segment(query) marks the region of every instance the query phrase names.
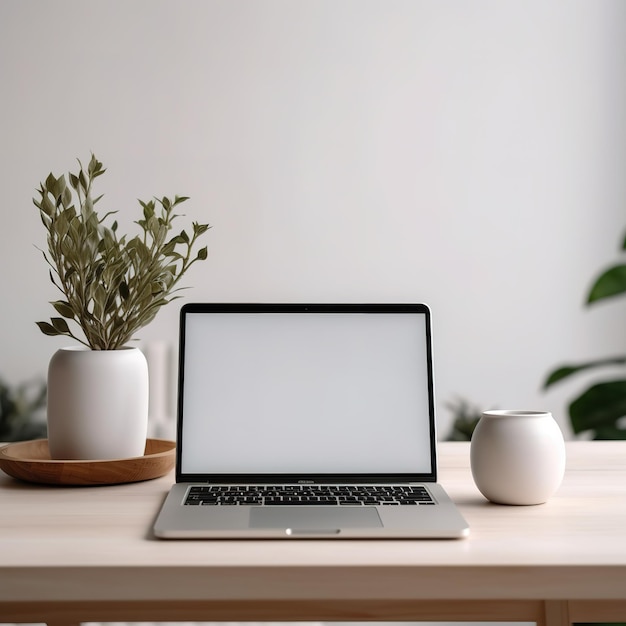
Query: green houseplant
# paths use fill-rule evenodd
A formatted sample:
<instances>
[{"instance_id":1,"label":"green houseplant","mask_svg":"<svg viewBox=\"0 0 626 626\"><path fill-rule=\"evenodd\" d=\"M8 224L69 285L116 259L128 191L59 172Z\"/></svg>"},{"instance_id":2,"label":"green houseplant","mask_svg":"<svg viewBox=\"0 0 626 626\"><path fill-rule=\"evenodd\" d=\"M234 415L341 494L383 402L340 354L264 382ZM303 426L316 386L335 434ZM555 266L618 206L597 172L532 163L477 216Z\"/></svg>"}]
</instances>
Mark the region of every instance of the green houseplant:
<instances>
[{"instance_id":1,"label":"green houseplant","mask_svg":"<svg viewBox=\"0 0 626 626\"><path fill-rule=\"evenodd\" d=\"M449 432L446 438L449 441L471 441L473 432L479 421L484 411L476 405L474 405L464 398L457 398L445 405L451 411L453 418L453 422Z\"/></svg>"},{"instance_id":2,"label":"green houseplant","mask_svg":"<svg viewBox=\"0 0 626 626\"><path fill-rule=\"evenodd\" d=\"M9 442L33 439L45 436L46 430L45 423L37 419L37 415L46 405L46 385L39 381L29 381L15 385L11 385L0 378L0 441Z\"/></svg>"},{"instance_id":3,"label":"green houseplant","mask_svg":"<svg viewBox=\"0 0 626 626\"><path fill-rule=\"evenodd\" d=\"M141 203L144 217L136 222L143 233L129 239L124 235L119 238L117 221L106 227L104 222L112 213L100 217L94 207L102 196L92 198L93 181L106 171L93 154L88 165L76 174L69 173L69 186L64 176L49 175L38 190L39 197L33 200L38 209L47 232L48 251L42 254L51 268L50 279L63 295L63 299L51 303L60 317L54 317L48 322L37 322L42 332L50 336L63 335L71 337L95 350L117 349L127 344L137 331L152 321L160 307L168 303L181 278L195 262L207 258L206 246L193 255L198 238L207 231L209 225L193 223L190 236L185 229L170 237L170 232L177 217L173 210L188 197L164 198ZM67 320L78 325L85 338L77 337Z\"/></svg>"},{"instance_id":4,"label":"green houseplant","mask_svg":"<svg viewBox=\"0 0 626 626\"><path fill-rule=\"evenodd\" d=\"M621 420L626 414L626 377L620 377L593 384L571 402L568 408L573 430L576 434L591 430L594 439L626 439L626 431ZM621 262L600 273L591 288L587 297L587 305L626 294L626 263ZM602 368L626 365L626 355L617 355L582 363L560 365L550 373L544 383L545 389L577 373ZM621 243L621 252L626 251L626 236Z\"/></svg>"},{"instance_id":5,"label":"green houseplant","mask_svg":"<svg viewBox=\"0 0 626 626\"><path fill-rule=\"evenodd\" d=\"M50 361L48 372L48 440L51 456L56 459L101 459L141 456L146 442L148 405L148 374L146 361L141 351L129 345L136 332L152 321L160 308L178 296L179 282L192 265L207 258L207 247L196 250L199 238L210 228L207 224L192 223L191 230L172 233L175 210L187 197L162 198L140 203L143 215L136 222L141 233L131 238L119 234L116 220L109 225L113 211L100 216L95 207L103 196L93 197L94 181L106 172L102 164L93 154L85 168L79 160L79 172L57 177L51 174L42 182L34 200L47 234L47 251L41 251L49 267L50 280L63 296L51 303L58 315L37 324L45 335L70 337L82 345L58 349Z\"/></svg>"}]
</instances>

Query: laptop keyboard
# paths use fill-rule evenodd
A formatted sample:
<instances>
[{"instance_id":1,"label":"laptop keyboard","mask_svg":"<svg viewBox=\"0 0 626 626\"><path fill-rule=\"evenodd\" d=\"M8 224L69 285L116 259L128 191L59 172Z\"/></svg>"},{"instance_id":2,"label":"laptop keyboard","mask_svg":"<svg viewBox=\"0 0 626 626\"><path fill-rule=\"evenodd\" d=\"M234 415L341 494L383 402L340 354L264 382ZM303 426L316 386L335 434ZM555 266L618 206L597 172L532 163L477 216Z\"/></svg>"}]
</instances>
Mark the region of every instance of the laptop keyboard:
<instances>
[{"instance_id":1,"label":"laptop keyboard","mask_svg":"<svg viewBox=\"0 0 626 626\"><path fill-rule=\"evenodd\" d=\"M305 505L377 506L382 505L434 505L434 501L424 486L346 485L285 485L281 486L247 485L194 485L189 488L184 504L200 506L231 506L244 505L248 506Z\"/></svg>"}]
</instances>

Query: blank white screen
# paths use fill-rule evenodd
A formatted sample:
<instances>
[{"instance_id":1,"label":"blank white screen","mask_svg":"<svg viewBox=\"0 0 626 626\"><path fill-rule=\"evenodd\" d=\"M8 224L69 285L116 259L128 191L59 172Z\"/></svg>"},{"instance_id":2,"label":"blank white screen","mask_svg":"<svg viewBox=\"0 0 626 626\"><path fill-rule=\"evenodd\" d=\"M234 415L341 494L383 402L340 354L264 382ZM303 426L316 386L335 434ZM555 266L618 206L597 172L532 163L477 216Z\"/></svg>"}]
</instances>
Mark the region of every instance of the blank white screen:
<instances>
[{"instance_id":1,"label":"blank white screen","mask_svg":"<svg viewBox=\"0 0 626 626\"><path fill-rule=\"evenodd\" d=\"M276 313L187 313L183 397L183 454L181 466L182 473L426 473L431 472L427 348L424 316L416 314Z\"/></svg>"}]
</instances>

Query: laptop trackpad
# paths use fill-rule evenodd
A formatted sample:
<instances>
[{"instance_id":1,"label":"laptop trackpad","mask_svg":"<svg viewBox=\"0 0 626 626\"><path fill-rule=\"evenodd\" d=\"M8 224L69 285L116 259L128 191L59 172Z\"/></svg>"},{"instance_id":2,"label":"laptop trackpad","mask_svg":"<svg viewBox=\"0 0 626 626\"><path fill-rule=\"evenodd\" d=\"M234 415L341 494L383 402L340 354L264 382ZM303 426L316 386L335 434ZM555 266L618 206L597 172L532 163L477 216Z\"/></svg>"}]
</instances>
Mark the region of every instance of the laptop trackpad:
<instances>
[{"instance_id":1,"label":"laptop trackpad","mask_svg":"<svg viewBox=\"0 0 626 626\"><path fill-rule=\"evenodd\" d=\"M283 508L270 506L268 507L250 508L250 527L268 529L272 528L283 529L289 534L305 534L309 532L318 532L339 533L342 528L375 528L382 527L382 523L376 509L372 507L349 508L317 507L309 507L299 508L291 507Z\"/></svg>"}]
</instances>

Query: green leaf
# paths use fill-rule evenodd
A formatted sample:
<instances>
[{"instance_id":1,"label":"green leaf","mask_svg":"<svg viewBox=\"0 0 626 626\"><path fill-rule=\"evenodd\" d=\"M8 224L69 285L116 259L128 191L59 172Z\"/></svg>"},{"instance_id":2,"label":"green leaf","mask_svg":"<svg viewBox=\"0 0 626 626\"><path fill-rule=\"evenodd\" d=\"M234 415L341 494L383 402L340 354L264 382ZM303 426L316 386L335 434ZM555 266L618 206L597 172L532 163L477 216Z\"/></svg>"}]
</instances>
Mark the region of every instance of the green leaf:
<instances>
[{"instance_id":1,"label":"green leaf","mask_svg":"<svg viewBox=\"0 0 626 626\"><path fill-rule=\"evenodd\" d=\"M616 427L616 422L626 415L626 379L594 384L579 397L570 404L569 410L571 422L574 432L578 433L588 430L598 430L609 427Z\"/></svg>"},{"instance_id":2,"label":"green leaf","mask_svg":"<svg viewBox=\"0 0 626 626\"><path fill-rule=\"evenodd\" d=\"M50 192L50 193L56 197L57 180L51 172L46 179L45 184L45 189Z\"/></svg>"},{"instance_id":3,"label":"green leaf","mask_svg":"<svg viewBox=\"0 0 626 626\"><path fill-rule=\"evenodd\" d=\"M48 216L52 216L55 210L54 205L51 201L48 194L42 194L42 198L40 207Z\"/></svg>"},{"instance_id":4,"label":"green leaf","mask_svg":"<svg viewBox=\"0 0 626 626\"><path fill-rule=\"evenodd\" d=\"M197 258L199 260L206 260L208 255L208 251L207 247L204 247L198 251Z\"/></svg>"},{"instance_id":5,"label":"green leaf","mask_svg":"<svg viewBox=\"0 0 626 626\"><path fill-rule=\"evenodd\" d=\"M66 318L71 319L75 318L74 312L72 308L68 302L62 301L57 301L51 303L57 312Z\"/></svg>"},{"instance_id":6,"label":"green leaf","mask_svg":"<svg viewBox=\"0 0 626 626\"><path fill-rule=\"evenodd\" d=\"M84 171L81 169L78 176L79 182L80 185L83 190L86 191L88 186L87 180L85 176Z\"/></svg>"},{"instance_id":7,"label":"green leaf","mask_svg":"<svg viewBox=\"0 0 626 626\"><path fill-rule=\"evenodd\" d=\"M608 427L596 429L593 439L598 440L626 440L626 430L616 427Z\"/></svg>"},{"instance_id":8,"label":"green leaf","mask_svg":"<svg viewBox=\"0 0 626 626\"><path fill-rule=\"evenodd\" d=\"M580 364L573 365L565 365L558 368L551 372L544 383L543 387L546 388L559 381L581 371L603 366L622 365L626 365L626 356L621 357L615 357L596 360Z\"/></svg>"},{"instance_id":9,"label":"green leaf","mask_svg":"<svg viewBox=\"0 0 626 626\"><path fill-rule=\"evenodd\" d=\"M199 236L206 232L210 227L211 229L210 225L206 224L199 224L195 222L193 224L194 235Z\"/></svg>"},{"instance_id":10,"label":"green leaf","mask_svg":"<svg viewBox=\"0 0 626 626\"><path fill-rule=\"evenodd\" d=\"M176 243L172 241L170 241L163 245L163 246L161 250L161 254L165 257L170 255L174 252Z\"/></svg>"},{"instance_id":11,"label":"green leaf","mask_svg":"<svg viewBox=\"0 0 626 626\"><path fill-rule=\"evenodd\" d=\"M143 209L143 214L146 221L149 221L155 214L154 206L154 202L150 202L148 203L142 203Z\"/></svg>"},{"instance_id":12,"label":"green leaf","mask_svg":"<svg viewBox=\"0 0 626 626\"><path fill-rule=\"evenodd\" d=\"M151 292L152 296L156 296L164 291L164 284L160 282L156 281L151 284Z\"/></svg>"},{"instance_id":13,"label":"green leaf","mask_svg":"<svg viewBox=\"0 0 626 626\"><path fill-rule=\"evenodd\" d=\"M563 366L556 369L549 374L543 385L544 389L557 382L585 368L585 366Z\"/></svg>"},{"instance_id":14,"label":"green leaf","mask_svg":"<svg viewBox=\"0 0 626 626\"><path fill-rule=\"evenodd\" d=\"M111 310L111 308L115 306L115 302L117 297L117 292L113 291L113 292L108 293L107 299L105 305L105 313L109 313L107 312Z\"/></svg>"},{"instance_id":15,"label":"green leaf","mask_svg":"<svg viewBox=\"0 0 626 626\"><path fill-rule=\"evenodd\" d=\"M592 287L588 296L587 304L606 298L621 294L626 292L626 264L622 264L613 267L601 274Z\"/></svg>"},{"instance_id":16,"label":"green leaf","mask_svg":"<svg viewBox=\"0 0 626 626\"><path fill-rule=\"evenodd\" d=\"M93 301L93 312L94 318L100 321L104 318L106 309L106 303L108 295L106 290L102 284L98 283L92 293L91 297Z\"/></svg>"},{"instance_id":17,"label":"green leaf","mask_svg":"<svg viewBox=\"0 0 626 626\"><path fill-rule=\"evenodd\" d=\"M63 333L58 332L52 325L46 322L35 322L43 334L50 336L58 336Z\"/></svg>"},{"instance_id":18,"label":"green leaf","mask_svg":"<svg viewBox=\"0 0 626 626\"><path fill-rule=\"evenodd\" d=\"M69 334L69 327L65 319L61 318L56 318L51 318L52 324L55 330L57 330L59 334Z\"/></svg>"},{"instance_id":19,"label":"green leaf","mask_svg":"<svg viewBox=\"0 0 626 626\"><path fill-rule=\"evenodd\" d=\"M93 153L92 153L88 167L88 173L90 177L95 178L103 174L107 170L103 170L102 163L98 161Z\"/></svg>"},{"instance_id":20,"label":"green leaf","mask_svg":"<svg viewBox=\"0 0 626 626\"><path fill-rule=\"evenodd\" d=\"M72 199L72 195L71 191L69 187L65 187L65 188L62 193L62 200L63 206L67 208L71 203Z\"/></svg>"},{"instance_id":21,"label":"green leaf","mask_svg":"<svg viewBox=\"0 0 626 626\"><path fill-rule=\"evenodd\" d=\"M127 300L129 298L130 294L129 288L127 283L124 281L122 281L119 286L119 293L123 300Z\"/></svg>"}]
</instances>

